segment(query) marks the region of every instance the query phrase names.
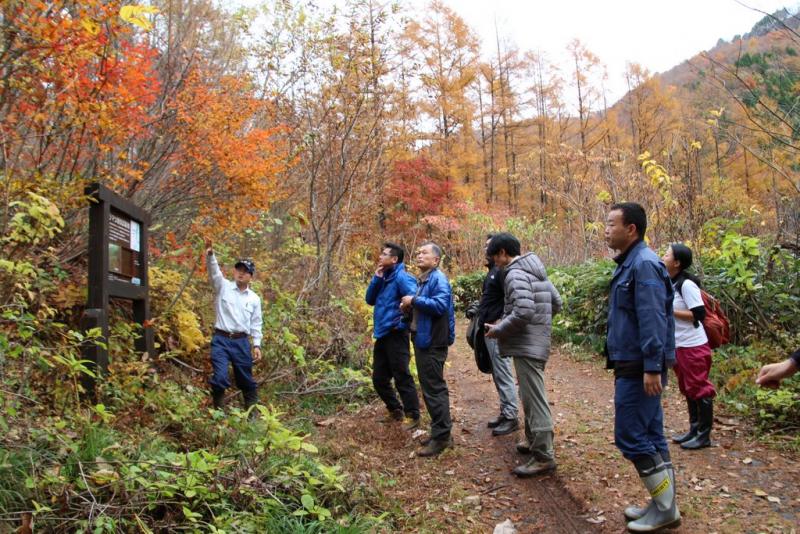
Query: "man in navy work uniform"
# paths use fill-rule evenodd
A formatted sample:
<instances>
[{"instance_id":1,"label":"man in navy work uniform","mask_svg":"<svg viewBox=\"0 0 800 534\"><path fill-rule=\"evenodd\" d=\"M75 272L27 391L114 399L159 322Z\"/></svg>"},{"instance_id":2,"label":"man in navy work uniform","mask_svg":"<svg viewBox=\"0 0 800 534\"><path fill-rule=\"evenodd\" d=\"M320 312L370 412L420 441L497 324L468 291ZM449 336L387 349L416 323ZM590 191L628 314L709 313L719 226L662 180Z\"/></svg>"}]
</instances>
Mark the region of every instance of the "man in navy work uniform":
<instances>
[{"instance_id":1,"label":"man in navy work uniform","mask_svg":"<svg viewBox=\"0 0 800 534\"><path fill-rule=\"evenodd\" d=\"M373 350L373 372L372 377L374 388L389 412L385 420L386 422L406 420L405 429L410 430L418 426L420 414L419 401L414 381L409 369L410 355L408 323L403 320L403 314L400 309L400 301L403 296L415 294L417 289L416 280L405 270L404 259L404 250L398 245L391 243L384 243L378 261L378 266L365 295L366 303L374 307L373 314L373 335L375 339ZM401 401L397 397L391 382L393 380Z\"/></svg>"},{"instance_id":2,"label":"man in navy work uniform","mask_svg":"<svg viewBox=\"0 0 800 534\"><path fill-rule=\"evenodd\" d=\"M609 366L615 370L615 442L624 457L632 462L652 499L646 507L630 507L625 510L629 530L635 532L649 532L664 528L672 528L680 525L680 514L676 503L674 471L663 429L662 388L666 385L667 371L675 362L675 351L672 285L664 264L644 242L647 223L645 211L639 204L626 202L612 205L606 220L605 237L607 245L619 254L614 258L617 266L611 280L606 348Z\"/></svg>"},{"instance_id":3,"label":"man in navy work uniform","mask_svg":"<svg viewBox=\"0 0 800 534\"><path fill-rule=\"evenodd\" d=\"M424 401L431 419L430 438L417 453L420 457L435 456L452 445L451 430L452 425L449 402L449 392L444 376L444 367L448 352L449 345L453 344L455 337L455 322L454 305L450 283L445 274L438 268L442 255L441 248L434 243L425 243L417 250L416 263L421 273L418 279L418 288L415 296L404 296L401 300L401 310L413 313L410 327L419 379Z\"/></svg>"},{"instance_id":4,"label":"man in navy work uniform","mask_svg":"<svg viewBox=\"0 0 800 534\"><path fill-rule=\"evenodd\" d=\"M234 267L234 281L225 279L214 254L211 241L206 239L206 254L208 275L215 294L215 309L216 317L211 345L211 357L213 374L209 381L211 388L214 408L222 409L225 391L230 385L228 374L228 365L232 364L236 385L242 392L246 410L258 402L257 385L252 375L253 363L261 360L262 318L261 298L249 286L255 271L255 264L250 260L238 260ZM248 338L252 338L252 356L250 342Z\"/></svg>"}]
</instances>

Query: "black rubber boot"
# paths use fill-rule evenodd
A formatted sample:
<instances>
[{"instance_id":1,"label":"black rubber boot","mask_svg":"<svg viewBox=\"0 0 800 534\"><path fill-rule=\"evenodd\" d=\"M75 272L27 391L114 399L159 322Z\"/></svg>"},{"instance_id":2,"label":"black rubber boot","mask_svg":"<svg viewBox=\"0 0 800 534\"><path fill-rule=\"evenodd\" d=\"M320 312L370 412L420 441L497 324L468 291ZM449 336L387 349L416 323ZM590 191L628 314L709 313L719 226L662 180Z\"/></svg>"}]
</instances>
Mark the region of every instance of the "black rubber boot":
<instances>
[{"instance_id":1,"label":"black rubber boot","mask_svg":"<svg viewBox=\"0 0 800 534\"><path fill-rule=\"evenodd\" d=\"M690 427L688 432L673 437L672 441L676 443L682 443L691 440L697 435L698 429L698 404L695 400L687 398L687 406L689 415Z\"/></svg>"},{"instance_id":2,"label":"black rubber boot","mask_svg":"<svg viewBox=\"0 0 800 534\"><path fill-rule=\"evenodd\" d=\"M247 410L254 406L254 405L258 403L258 396L257 389L247 391L243 391L244 405L244 409ZM249 420L255 419L257 412L254 408L249 415Z\"/></svg>"},{"instance_id":3,"label":"black rubber boot","mask_svg":"<svg viewBox=\"0 0 800 534\"><path fill-rule=\"evenodd\" d=\"M222 410L224 408L224 404L225 390L216 388L211 389L213 408Z\"/></svg>"},{"instance_id":4,"label":"black rubber boot","mask_svg":"<svg viewBox=\"0 0 800 534\"><path fill-rule=\"evenodd\" d=\"M681 447L685 449L692 450L708 447L711 445L710 434L713 424L713 398L704 398L698 400L698 431L696 436L691 440L681 443Z\"/></svg>"},{"instance_id":5,"label":"black rubber boot","mask_svg":"<svg viewBox=\"0 0 800 534\"><path fill-rule=\"evenodd\" d=\"M511 419L505 419L492 430L492 436L499 436L509 434L515 431L519 428L519 424L517 418Z\"/></svg>"}]
</instances>

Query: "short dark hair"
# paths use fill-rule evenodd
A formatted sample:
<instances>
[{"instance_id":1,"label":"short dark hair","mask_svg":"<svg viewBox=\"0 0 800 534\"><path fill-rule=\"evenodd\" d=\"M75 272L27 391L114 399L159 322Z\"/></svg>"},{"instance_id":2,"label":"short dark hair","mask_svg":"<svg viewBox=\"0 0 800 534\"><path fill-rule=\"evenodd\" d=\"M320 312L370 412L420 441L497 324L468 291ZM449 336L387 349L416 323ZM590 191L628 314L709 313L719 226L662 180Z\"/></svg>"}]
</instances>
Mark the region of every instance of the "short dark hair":
<instances>
[{"instance_id":1,"label":"short dark hair","mask_svg":"<svg viewBox=\"0 0 800 534\"><path fill-rule=\"evenodd\" d=\"M498 254L500 250L505 250L506 254L513 257L519 256L521 253L521 246L519 240L511 234L506 232L502 232L493 236L487 247L487 255L492 256Z\"/></svg>"},{"instance_id":2,"label":"short dark hair","mask_svg":"<svg viewBox=\"0 0 800 534\"><path fill-rule=\"evenodd\" d=\"M383 249L390 248L390 256L398 258L398 263L402 263L404 259L404 249L400 246L394 243L389 242L385 242L382 246Z\"/></svg>"},{"instance_id":3,"label":"short dark hair","mask_svg":"<svg viewBox=\"0 0 800 534\"><path fill-rule=\"evenodd\" d=\"M490 240L497 234L495 233L487 233L486 235L486 239L489 240Z\"/></svg>"},{"instance_id":4,"label":"short dark hair","mask_svg":"<svg viewBox=\"0 0 800 534\"><path fill-rule=\"evenodd\" d=\"M647 226L647 219L645 210L640 204L633 202L624 202L622 203L615 203L610 207L610 211L614 211L618 210L622 212L622 217L623 223L625 226L632 224L636 227L639 238L644 239Z\"/></svg>"},{"instance_id":5,"label":"short dark hair","mask_svg":"<svg viewBox=\"0 0 800 534\"><path fill-rule=\"evenodd\" d=\"M430 241L428 241L421 244L420 248L424 246L431 246L432 250L432 251L437 257L441 259L443 255L443 252L440 246L435 243L436 242Z\"/></svg>"}]
</instances>

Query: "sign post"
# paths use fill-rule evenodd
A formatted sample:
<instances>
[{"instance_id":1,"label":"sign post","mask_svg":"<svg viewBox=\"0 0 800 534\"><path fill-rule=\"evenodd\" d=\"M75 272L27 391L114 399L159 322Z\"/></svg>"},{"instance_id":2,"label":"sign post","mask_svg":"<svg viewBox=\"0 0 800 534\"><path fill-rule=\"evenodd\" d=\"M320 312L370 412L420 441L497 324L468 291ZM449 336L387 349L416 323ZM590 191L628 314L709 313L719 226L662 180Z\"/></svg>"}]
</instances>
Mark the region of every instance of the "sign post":
<instances>
[{"instance_id":1,"label":"sign post","mask_svg":"<svg viewBox=\"0 0 800 534\"><path fill-rule=\"evenodd\" d=\"M148 232L150 217L148 213L128 200L120 196L101 184L93 183L86 188L85 193L91 199L89 225L88 303L83 318L83 327L87 329L100 327L105 343L109 340L108 307L110 297L132 300L133 320L143 326L142 336L136 340L136 350L154 356L153 328L146 326L150 318L148 286ZM106 374L108 366L108 350L93 344L88 344L84 350L84 357L92 362L94 373ZM94 380L87 376L84 384L91 395L94 390Z\"/></svg>"}]
</instances>

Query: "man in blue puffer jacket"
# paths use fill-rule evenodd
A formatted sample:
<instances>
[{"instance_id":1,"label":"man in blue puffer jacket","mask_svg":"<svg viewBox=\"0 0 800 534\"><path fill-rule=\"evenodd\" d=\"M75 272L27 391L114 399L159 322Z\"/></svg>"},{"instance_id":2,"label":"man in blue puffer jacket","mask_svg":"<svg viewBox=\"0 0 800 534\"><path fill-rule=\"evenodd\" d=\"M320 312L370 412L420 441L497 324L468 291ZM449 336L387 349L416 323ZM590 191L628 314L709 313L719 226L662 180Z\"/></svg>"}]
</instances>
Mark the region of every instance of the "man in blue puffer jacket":
<instances>
[{"instance_id":1,"label":"man in blue puffer jacket","mask_svg":"<svg viewBox=\"0 0 800 534\"><path fill-rule=\"evenodd\" d=\"M417 393L413 378L409 371L410 355L408 326L400 309L400 301L403 296L412 296L416 293L417 285L414 277L407 273L403 262L404 250L398 245L391 243L384 243L378 262L378 267L366 292L366 303L374 307L373 324L375 343L373 349L373 373L372 377L374 388L387 407L388 413L385 422L400 421L406 418L405 429L410 430L418 426L420 413ZM402 403L398 399L391 382L393 378Z\"/></svg>"},{"instance_id":2,"label":"man in blue puffer jacket","mask_svg":"<svg viewBox=\"0 0 800 534\"><path fill-rule=\"evenodd\" d=\"M412 312L411 332L420 383L426 407L431 418L431 427L430 438L418 452L418 456L424 457L437 455L447 448L452 446L449 394L443 372L449 346L455 341L455 322L454 303L450 284L446 276L438 268L442 254L441 248L434 243L426 243L419 247L416 258L416 263L421 272L418 281L419 286L415 295L402 297L401 309Z\"/></svg>"}]
</instances>

